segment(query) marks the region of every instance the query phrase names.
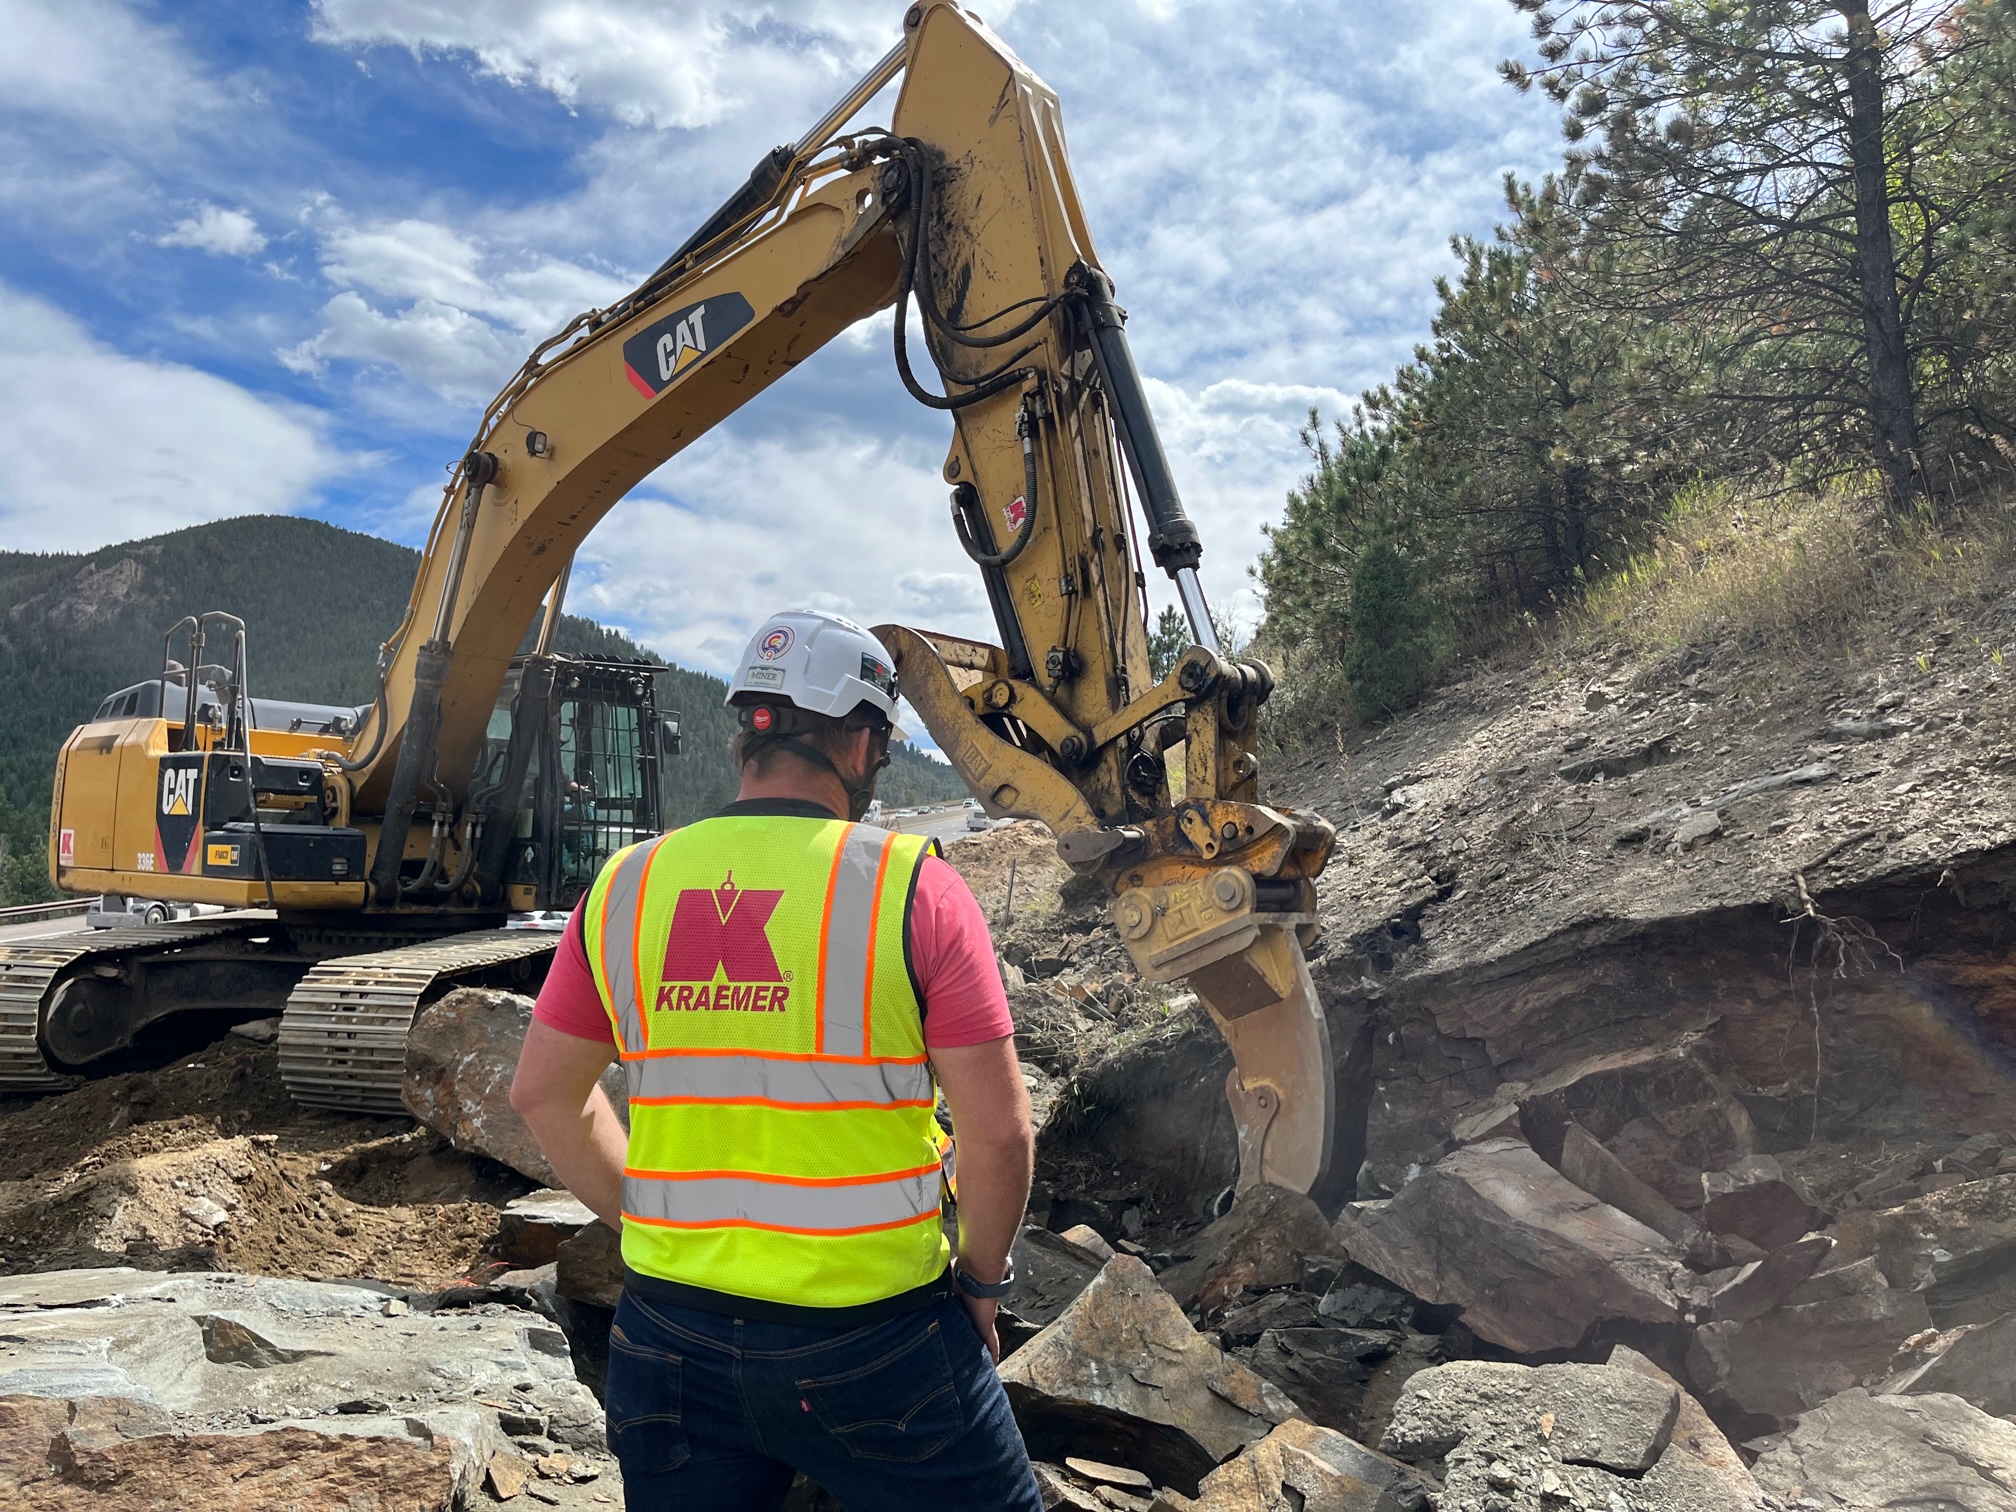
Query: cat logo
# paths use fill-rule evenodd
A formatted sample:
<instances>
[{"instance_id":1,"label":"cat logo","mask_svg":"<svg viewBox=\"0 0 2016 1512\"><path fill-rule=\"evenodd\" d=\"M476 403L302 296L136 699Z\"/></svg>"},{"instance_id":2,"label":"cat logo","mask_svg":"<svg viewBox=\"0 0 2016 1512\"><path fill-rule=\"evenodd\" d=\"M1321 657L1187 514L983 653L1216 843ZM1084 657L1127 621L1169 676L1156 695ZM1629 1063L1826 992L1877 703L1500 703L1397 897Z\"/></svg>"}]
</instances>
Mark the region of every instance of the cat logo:
<instances>
[{"instance_id":1,"label":"cat logo","mask_svg":"<svg viewBox=\"0 0 2016 1512\"><path fill-rule=\"evenodd\" d=\"M725 293L676 309L625 340L622 351L628 380L646 399L653 398L754 319L748 300L738 293Z\"/></svg>"},{"instance_id":2,"label":"cat logo","mask_svg":"<svg viewBox=\"0 0 2016 1512\"><path fill-rule=\"evenodd\" d=\"M196 786L200 770L193 766L176 769L164 768L162 775L162 788L160 800L160 813L164 816L186 816L192 813L196 798Z\"/></svg>"}]
</instances>

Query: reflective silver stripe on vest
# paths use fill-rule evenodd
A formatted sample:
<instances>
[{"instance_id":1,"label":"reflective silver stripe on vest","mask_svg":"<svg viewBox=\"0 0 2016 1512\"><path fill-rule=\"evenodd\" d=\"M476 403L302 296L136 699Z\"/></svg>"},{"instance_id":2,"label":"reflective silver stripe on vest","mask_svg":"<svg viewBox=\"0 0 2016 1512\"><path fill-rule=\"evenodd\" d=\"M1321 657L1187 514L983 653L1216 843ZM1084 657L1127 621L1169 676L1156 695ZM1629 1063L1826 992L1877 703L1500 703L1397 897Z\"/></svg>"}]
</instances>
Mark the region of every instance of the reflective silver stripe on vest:
<instances>
[{"instance_id":1,"label":"reflective silver stripe on vest","mask_svg":"<svg viewBox=\"0 0 2016 1512\"><path fill-rule=\"evenodd\" d=\"M839 1104L921 1104L936 1101L931 1069L927 1064L857 1064L766 1059L731 1052L711 1055L647 1057L626 1062L631 1100L681 1098L733 1100L751 1099L816 1106Z\"/></svg>"},{"instance_id":2,"label":"reflective silver stripe on vest","mask_svg":"<svg viewBox=\"0 0 2016 1512\"><path fill-rule=\"evenodd\" d=\"M864 1039L867 1020L866 976L871 942L876 921L876 880L885 847L895 841L892 832L858 823L851 827L837 858L838 873L826 935L825 969L822 984L822 1017L821 1054L855 1056L869 1053Z\"/></svg>"},{"instance_id":3,"label":"reflective silver stripe on vest","mask_svg":"<svg viewBox=\"0 0 2016 1512\"><path fill-rule=\"evenodd\" d=\"M622 1185L624 1213L640 1220L703 1226L731 1224L740 1221L778 1229L829 1232L888 1227L936 1215L940 1209L942 1174L935 1168L921 1174L880 1181L834 1186L802 1186L738 1176L656 1177L625 1174Z\"/></svg>"},{"instance_id":4,"label":"reflective silver stripe on vest","mask_svg":"<svg viewBox=\"0 0 2016 1512\"><path fill-rule=\"evenodd\" d=\"M647 1043L639 1007L635 967L637 934L641 926L640 897L649 860L660 840L636 845L615 868L607 887L601 929L600 952L612 1010L617 1015L622 1049L644 1049Z\"/></svg>"}]
</instances>

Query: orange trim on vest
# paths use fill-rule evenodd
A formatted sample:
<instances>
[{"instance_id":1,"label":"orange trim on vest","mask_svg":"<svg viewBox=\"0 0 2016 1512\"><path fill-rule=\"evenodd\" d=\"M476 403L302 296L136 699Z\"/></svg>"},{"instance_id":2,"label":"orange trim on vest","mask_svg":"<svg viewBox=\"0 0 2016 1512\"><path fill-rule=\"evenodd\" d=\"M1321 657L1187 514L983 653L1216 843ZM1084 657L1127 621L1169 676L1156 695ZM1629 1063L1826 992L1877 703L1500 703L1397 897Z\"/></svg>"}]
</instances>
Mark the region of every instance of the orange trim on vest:
<instances>
[{"instance_id":1,"label":"orange trim on vest","mask_svg":"<svg viewBox=\"0 0 2016 1512\"><path fill-rule=\"evenodd\" d=\"M625 1061L684 1056L716 1056L727 1054L753 1059L859 1065L866 1064L916 1065L929 1063L929 1054L912 1057L843 1056L814 1053L799 1053L737 1048L731 1051L724 1051L717 1047L669 1047L620 1056Z\"/></svg>"},{"instance_id":2,"label":"orange trim on vest","mask_svg":"<svg viewBox=\"0 0 2016 1512\"><path fill-rule=\"evenodd\" d=\"M632 933L633 975L632 984L639 1028L644 1032L647 1046L649 1041L649 1018L643 1001L644 983L641 948L644 933L642 916L643 900L647 897L650 884L651 869L663 851L662 843L654 842L646 860L637 891Z\"/></svg>"},{"instance_id":3,"label":"orange trim on vest","mask_svg":"<svg viewBox=\"0 0 2016 1512\"><path fill-rule=\"evenodd\" d=\"M622 1215L624 1221L649 1227L679 1230L715 1230L725 1228L737 1228L813 1237L839 1238L887 1231L940 1220L940 1213L934 1210L911 1218L838 1229L817 1229L765 1223L747 1219L723 1219L693 1222L641 1217L625 1211Z\"/></svg>"},{"instance_id":4,"label":"orange trim on vest","mask_svg":"<svg viewBox=\"0 0 2016 1512\"><path fill-rule=\"evenodd\" d=\"M794 1177L771 1173L731 1170L676 1171L653 1171L625 1166L623 1176L635 1179L655 1181L710 1180L731 1179L790 1186L827 1188L883 1184L939 1172L942 1162L934 1162L928 1165L912 1169L870 1174L833 1177Z\"/></svg>"},{"instance_id":5,"label":"orange trim on vest","mask_svg":"<svg viewBox=\"0 0 2016 1512\"><path fill-rule=\"evenodd\" d=\"M669 1096L665 1097L633 1097L628 1099L630 1106L746 1106L810 1112L876 1110L895 1108L936 1108L935 1100L863 1101L788 1101L751 1096L722 1098Z\"/></svg>"}]
</instances>

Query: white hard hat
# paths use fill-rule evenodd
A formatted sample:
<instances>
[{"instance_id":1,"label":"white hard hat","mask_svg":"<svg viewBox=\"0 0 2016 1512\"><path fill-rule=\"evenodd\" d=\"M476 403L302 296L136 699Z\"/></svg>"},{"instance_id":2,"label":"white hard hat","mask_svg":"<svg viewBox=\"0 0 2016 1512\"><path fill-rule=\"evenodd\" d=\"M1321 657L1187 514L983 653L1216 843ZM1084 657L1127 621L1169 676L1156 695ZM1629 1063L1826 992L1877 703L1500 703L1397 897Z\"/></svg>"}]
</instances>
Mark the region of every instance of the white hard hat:
<instances>
[{"instance_id":1,"label":"white hard hat","mask_svg":"<svg viewBox=\"0 0 2016 1512\"><path fill-rule=\"evenodd\" d=\"M753 636L729 684L726 702L731 706L764 700L787 702L805 711L842 719L863 702L880 711L894 726L897 712L897 682L889 652L873 634L843 617L821 611L795 610L772 614ZM892 728L892 739L909 738L901 728Z\"/></svg>"}]
</instances>

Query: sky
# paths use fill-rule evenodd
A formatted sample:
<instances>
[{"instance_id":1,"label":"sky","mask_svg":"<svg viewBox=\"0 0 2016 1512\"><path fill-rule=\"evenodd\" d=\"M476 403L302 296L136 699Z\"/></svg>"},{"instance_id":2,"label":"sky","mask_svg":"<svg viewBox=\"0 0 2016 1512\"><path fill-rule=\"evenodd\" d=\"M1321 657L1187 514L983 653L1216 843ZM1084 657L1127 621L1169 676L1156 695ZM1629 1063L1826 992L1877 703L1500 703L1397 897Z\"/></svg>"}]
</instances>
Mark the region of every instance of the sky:
<instances>
[{"instance_id":1,"label":"sky","mask_svg":"<svg viewBox=\"0 0 2016 1512\"><path fill-rule=\"evenodd\" d=\"M900 37L900 0L0 0L0 384L10 427L0 478L0 550L79 551L237 513L290 512L420 545L486 401L532 346L578 311L610 303L684 239L774 143L797 137ZM985 20L1060 94L1077 182L1185 499L1205 539L1204 581L1218 611L1249 631L1265 611L1248 572L1307 460L1296 435L1312 405L1333 418L1424 340L1452 234L1487 234L1502 212L1502 175L1537 176L1559 158L1552 110L1497 80L1496 64L1529 44L1508 0L983 0ZM683 664L724 673L768 611L798 605L992 639L978 577L955 543L940 475L951 424L906 397L892 367L887 313L857 326L650 477L603 519L581 550L568 603Z\"/></svg>"}]
</instances>

